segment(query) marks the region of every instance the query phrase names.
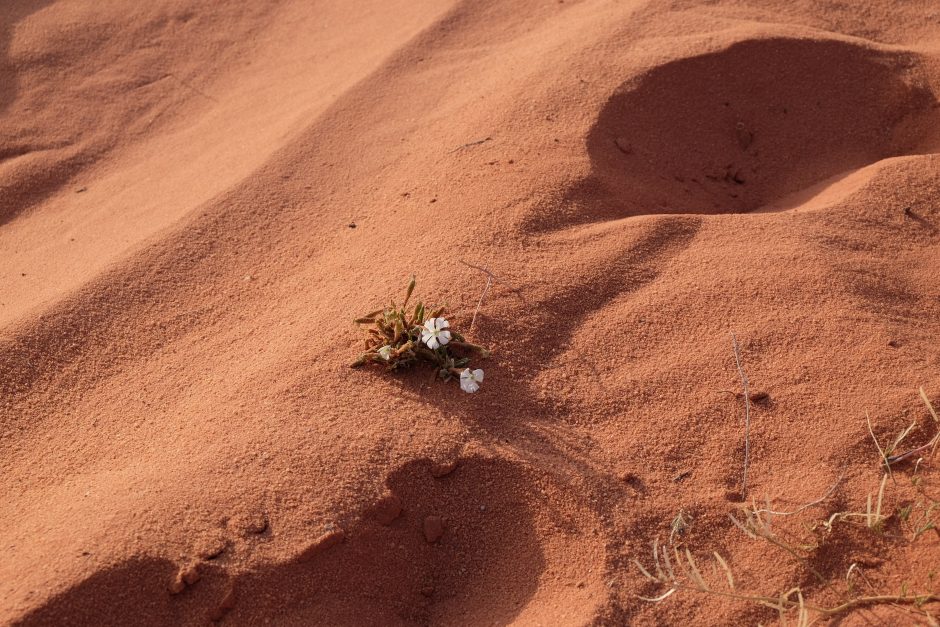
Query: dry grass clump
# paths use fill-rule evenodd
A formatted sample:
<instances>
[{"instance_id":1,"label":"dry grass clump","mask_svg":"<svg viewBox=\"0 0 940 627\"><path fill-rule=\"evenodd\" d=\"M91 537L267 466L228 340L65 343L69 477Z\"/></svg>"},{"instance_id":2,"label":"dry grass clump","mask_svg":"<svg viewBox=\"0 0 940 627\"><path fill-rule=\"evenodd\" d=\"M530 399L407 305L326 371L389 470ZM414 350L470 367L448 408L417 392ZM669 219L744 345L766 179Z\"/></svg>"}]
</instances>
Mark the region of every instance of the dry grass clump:
<instances>
[{"instance_id":1,"label":"dry grass clump","mask_svg":"<svg viewBox=\"0 0 940 627\"><path fill-rule=\"evenodd\" d=\"M790 620L802 626L861 608L884 605L902 608L915 614L928 624L940 626L933 614L940 597L937 592L911 592L905 584L899 592L892 594L879 593L862 574L858 563L854 562L848 567L844 580L826 577L814 567L809 559L820 544L795 541L782 535L770 522L776 518L796 515L823 504L835 491L842 480L841 476L823 496L792 511L775 511L768 501L763 508L752 502L729 516L734 525L750 538L781 550L829 592L836 592L840 600L830 605L819 605L808 600L806 590L797 585L778 593L767 594L740 589L727 561L717 551L711 554L706 576L690 550L674 545L675 522L667 545L661 545L657 539L652 545L652 568L634 559L635 565L643 576L663 590L655 596L639 598L652 603L660 603L682 591L690 591L733 599L774 609L784 625ZM920 394L937 426L937 434L925 444L904 451L903 444L915 425L906 428L885 448L877 441L868 418L868 426L885 470L877 488L868 494L864 511L838 511L813 525L809 529L828 538L855 526L872 533L887 536L886 526L890 519L892 532L902 531L895 538L915 542L927 531L934 530L940 535L936 524L940 521L940 503L930 497L924 489L920 468L934 454L940 441L940 419L922 388ZM905 462L914 462L913 472L909 476L917 497L891 512L887 509L885 496L888 485L898 486L893 467ZM853 583L859 577L865 581L869 593L861 594Z\"/></svg>"}]
</instances>

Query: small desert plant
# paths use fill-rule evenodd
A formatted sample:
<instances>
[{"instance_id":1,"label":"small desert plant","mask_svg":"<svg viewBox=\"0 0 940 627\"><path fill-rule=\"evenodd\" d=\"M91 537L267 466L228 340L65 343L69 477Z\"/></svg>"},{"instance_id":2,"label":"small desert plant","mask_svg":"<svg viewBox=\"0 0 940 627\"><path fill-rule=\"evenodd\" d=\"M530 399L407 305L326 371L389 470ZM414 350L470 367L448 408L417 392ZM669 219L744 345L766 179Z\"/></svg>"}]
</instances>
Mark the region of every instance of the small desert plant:
<instances>
[{"instance_id":1,"label":"small desert plant","mask_svg":"<svg viewBox=\"0 0 940 627\"><path fill-rule=\"evenodd\" d=\"M444 307L428 308L420 301L411 310L408 305L417 283L414 275L408 285L404 302L399 306L394 301L388 306L355 320L357 324L367 326L368 336L365 341L365 352L350 366L359 367L369 364L382 366L388 371L411 367L416 364L425 363L434 368L435 376L447 381L453 378L459 378L461 388L468 393L476 392L483 377L483 369L470 370L470 353L476 353L486 358L490 352L483 347L466 341L462 335L450 326L449 321L443 317Z\"/></svg>"}]
</instances>

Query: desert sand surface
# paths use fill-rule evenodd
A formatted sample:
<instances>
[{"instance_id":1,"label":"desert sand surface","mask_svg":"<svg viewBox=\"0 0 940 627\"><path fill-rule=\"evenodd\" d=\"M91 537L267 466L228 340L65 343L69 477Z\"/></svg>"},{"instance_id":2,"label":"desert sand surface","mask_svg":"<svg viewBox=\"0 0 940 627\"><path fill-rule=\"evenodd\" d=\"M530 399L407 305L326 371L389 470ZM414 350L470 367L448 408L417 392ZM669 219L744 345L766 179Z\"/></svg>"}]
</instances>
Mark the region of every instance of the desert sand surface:
<instances>
[{"instance_id":1,"label":"desert sand surface","mask_svg":"<svg viewBox=\"0 0 940 627\"><path fill-rule=\"evenodd\" d=\"M33 625L663 625L774 624L778 610L733 594L714 552L726 562L739 596L784 597L788 625L804 618L847 625L929 624L940 608L940 491L935 422L922 395L940 408L940 11L935 0L392 0L388 1L2 0L0 18L0 624ZM447 304L450 322L491 351L480 392L469 394L420 370L351 369L365 337L352 320L401 297L412 273L424 301ZM680 589L656 604L674 585L655 572L653 542L672 559ZM689 551L712 593L703 593L675 561ZM767 523L769 536L749 537L729 516L746 523L748 512ZM495 277L468 332L488 275Z\"/></svg>"}]
</instances>

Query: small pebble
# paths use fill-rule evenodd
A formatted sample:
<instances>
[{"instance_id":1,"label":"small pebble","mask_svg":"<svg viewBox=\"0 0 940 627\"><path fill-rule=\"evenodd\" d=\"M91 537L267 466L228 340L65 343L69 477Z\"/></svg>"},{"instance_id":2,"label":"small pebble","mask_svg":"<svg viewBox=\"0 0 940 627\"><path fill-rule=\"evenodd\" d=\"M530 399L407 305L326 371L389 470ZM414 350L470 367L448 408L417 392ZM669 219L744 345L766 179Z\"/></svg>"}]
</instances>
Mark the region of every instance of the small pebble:
<instances>
[{"instance_id":1,"label":"small pebble","mask_svg":"<svg viewBox=\"0 0 940 627\"><path fill-rule=\"evenodd\" d=\"M453 459L448 461L436 463L431 466L431 473L433 477L440 478L448 475L455 471L459 463L457 459Z\"/></svg>"},{"instance_id":2,"label":"small pebble","mask_svg":"<svg viewBox=\"0 0 940 627\"><path fill-rule=\"evenodd\" d=\"M208 560L216 559L225 551L226 545L224 539L219 538L213 541L212 541L198 551L198 556L203 559Z\"/></svg>"},{"instance_id":3,"label":"small pebble","mask_svg":"<svg viewBox=\"0 0 940 627\"><path fill-rule=\"evenodd\" d=\"M185 589L186 585L180 573L178 573L174 580L170 584L168 589L171 595L175 595L181 593Z\"/></svg>"},{"instance_id":4,"label":"small pebble","mask_svg":"<svg viewBox=\"0 0 940 627\"><path fill-rule=\"evenodd\" d=\"M735 133L739 145L742 150L746 150L751 144L754 138L754 134L749 130L748 130L743 122L738 122L735 127Z\"/></svg>"},{"instance_id":5,"label":"small pebble","mask_svg":"<svg viewBox=\"0 0 940 627\"><path fill-rule=\"evenodd\" d=\"M425 517L423 528L425 538L428 543L433 543L439 540L442 536L444 532L444 526L443 519L439 516L432 516L434 515Z\"/></svg>"},{"instance_id":6,"label":"small pebble","mask_svg":"<svg viewBox=\"0 0 940 627\"><path fill-rule=\"evenodd\" d=\"M226 526L236 534L245 537L258 534L265 532L268 528L269 523L266 514L262 511L256 510L238 513L227 520Z\"/></svg>"},{"instance_id":7,"label":"small pebble","mask_svg":"<svg viewBox=\"0 0 940 627\"><path fill-rule=\"evenodd\" d=\"M191 586L200 580L201 576L198 566L199 565L194 563L180 573L185 584Z\"/></svg>"},{"instance_id":8,"label":"small pebble","mask_svg":"<svg viewBox=\"0 0 940 627\"><path fill-rule=\"evenodd\" d=\"M376 521L383 526L388 526L399 517L402 511L402 503L400 498L395 495L391 494L382 498L376 502L372 509L372 514Z\"/></svg>"}]
</instances>

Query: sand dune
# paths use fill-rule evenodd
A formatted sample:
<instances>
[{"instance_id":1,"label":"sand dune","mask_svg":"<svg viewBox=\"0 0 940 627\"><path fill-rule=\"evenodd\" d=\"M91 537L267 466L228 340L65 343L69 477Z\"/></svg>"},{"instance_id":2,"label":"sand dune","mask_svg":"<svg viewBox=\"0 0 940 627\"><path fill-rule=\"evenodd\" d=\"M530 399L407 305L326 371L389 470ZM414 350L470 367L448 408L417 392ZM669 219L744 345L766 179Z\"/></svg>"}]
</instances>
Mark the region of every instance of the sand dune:
<instances>
[{"instance_id":1,"label":"sand dune","mask_svg":"<svg viewBox=\"0 0 940 627\"><path fill-rule=\"evenodd\" d=\"M806 530L837 511L861 511L883 476L865 415L883 444L915 421L905 446L922 446L936 429L917 388L940 405L940 159L940 12L932 2L699 0L256 2L7 0L0 7L0 500L0 622L15 624L324 624L768 624L777 613L752 604L684 591L657 605L638 599L660 593L634 567L683 515L679 544L704 558L718 550L746 589L782 592L798 584L814 605L837 605L841 595L806 572L842 583L853 563L873 590L939 592L935 578L940 535L909 529L936 496L936 460L898 466L884 507L892 514L881 533L847 523L841 533ZM362 346L354 318L398 297L413 272L423 299L448 303L453 323L467 329L486 277L461 262L488 267L497 277L469 335L492 348L481 393L469 396L418 371L394 376L347 368ZM795 536L819 541L803 563L744 535L727 517L740 508L745 414L730 333L735 333L753 392L748 498L790 511L827 493L827 500L775 525ZM882 605L849 612L847 623L914 621L906 610Z\"/></svg>"}]
</instances>

